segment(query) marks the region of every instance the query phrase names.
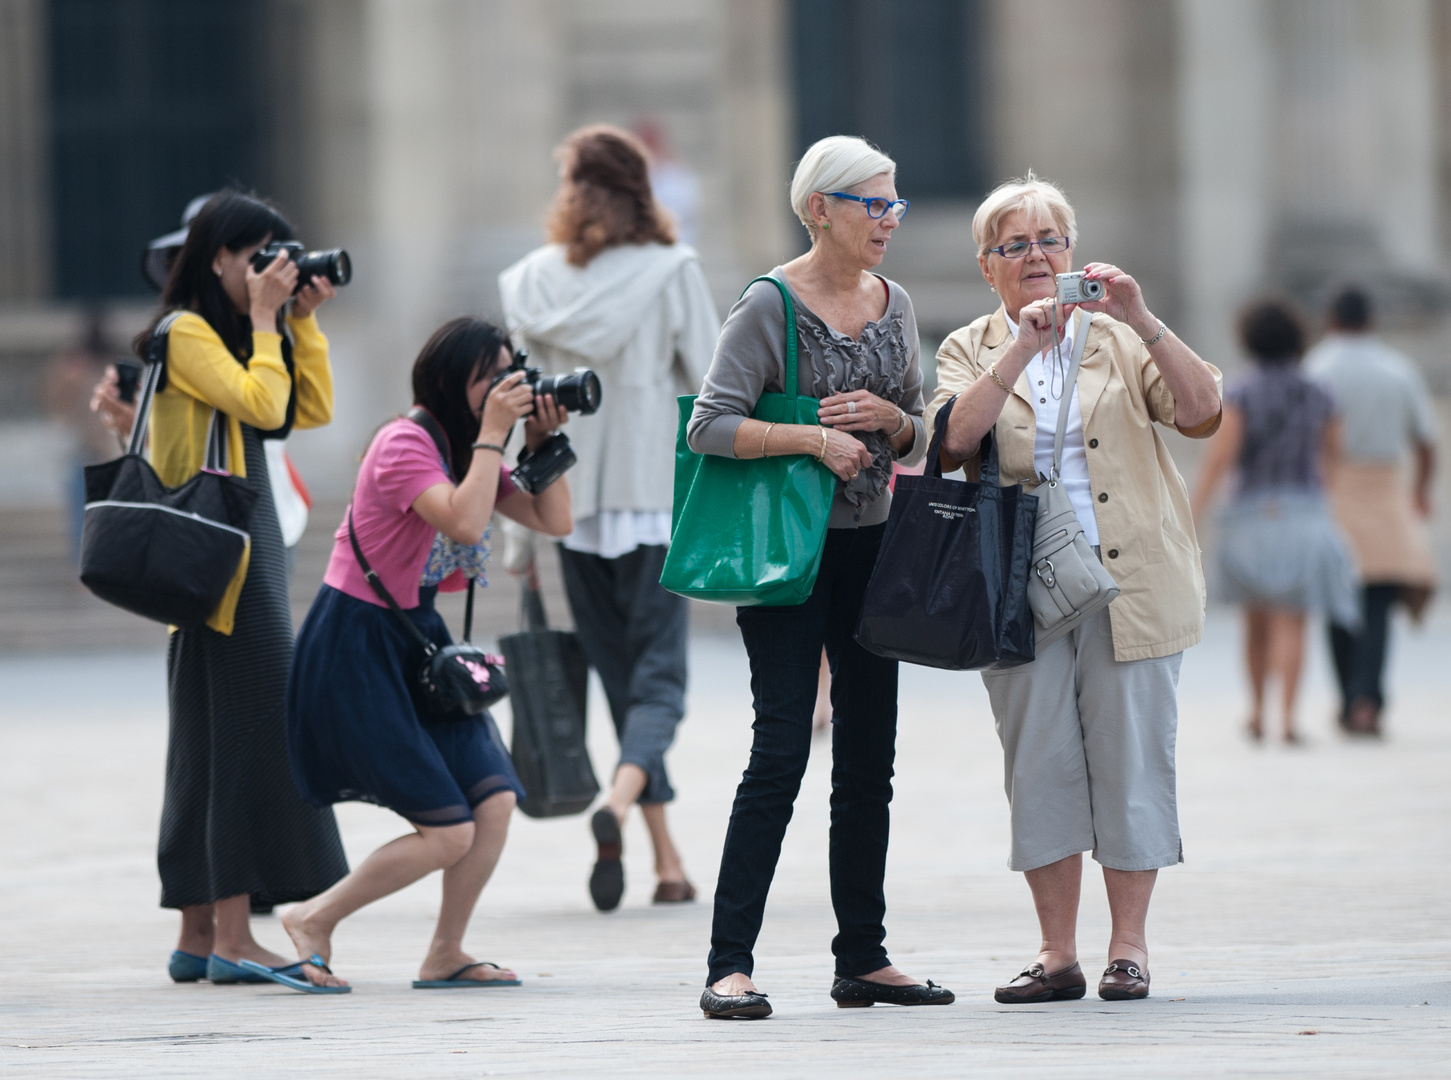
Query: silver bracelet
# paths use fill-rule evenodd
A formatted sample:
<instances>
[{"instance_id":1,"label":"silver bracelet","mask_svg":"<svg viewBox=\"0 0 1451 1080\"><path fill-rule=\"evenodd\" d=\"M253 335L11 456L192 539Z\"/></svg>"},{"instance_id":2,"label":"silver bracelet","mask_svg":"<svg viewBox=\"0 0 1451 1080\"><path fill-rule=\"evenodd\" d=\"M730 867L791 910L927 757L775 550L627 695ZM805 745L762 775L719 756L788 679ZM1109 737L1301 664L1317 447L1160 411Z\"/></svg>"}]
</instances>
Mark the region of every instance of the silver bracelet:
<instances>
[{"instance_id":1,"label":"silver bracelet","mask_svg":"<svg viewBox=\"0 0 1451 1080\"><path fill-rule=\"evenodd\" d=\"M1150 347L1159 342L1164 336L1167 331L1167 326L1161 320L1158 332L1151 339L1140 339L1142 344L1146 347Z\"/></svg>"},{"instance_id":2,"label":"silver bracelet","mask_svg":"<svg viewBox=\"0 0 1451 1080\"><path fill-rule=\"evenodd\" d=\"M905 410L899 409L899 424L889 437L889 439L894 439L902 433L908 423L908 418Z\"/></svg>"}]
</instances>

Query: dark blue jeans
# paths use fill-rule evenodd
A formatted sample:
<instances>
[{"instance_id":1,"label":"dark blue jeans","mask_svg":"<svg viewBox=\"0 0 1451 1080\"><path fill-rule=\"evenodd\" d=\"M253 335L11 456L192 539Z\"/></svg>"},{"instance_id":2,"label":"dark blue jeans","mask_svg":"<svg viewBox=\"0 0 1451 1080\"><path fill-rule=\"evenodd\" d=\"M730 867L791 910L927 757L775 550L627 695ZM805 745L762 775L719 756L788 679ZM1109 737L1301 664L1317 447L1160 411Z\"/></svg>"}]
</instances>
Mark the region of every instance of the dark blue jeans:
<instances>
[{"instance_id":1,"label":"dark blue jeans","mask_svg":"<svg viewBox=\"0 0 1451 1080\"><path fill-rule=\"evenodd\" d=\"M795 607L740 607L736 617L750 660L755 716L752 752L734 801L715 895L708 985L734 972L753 973L753 951L783 839L809 756L821 650L825 647L833 676L832 781L829 853L831 896L839 930L832 942L836 975L861 976L890 964L883 946L885 902L883 887L888 843L897 711L898 664L864 651L853 637L885 526L829 530L816 584L809 600Z\"/></svg>"},{"instance_id":2,"label":"dark blue jeans","mask_svg":"<svg viewBox=\"0 0 1451 1080\"><path fill-rule=\"evenodd\" d=\"M1342 724L1352 704L1359 699L1369 700L1379 709L1384 706L1383 675L1389 641L1389 620L1392 607L1399 597L1401 586L1393 584L1373 584L1362 587L1362 625L1355 630L1332 623L1329 630L1332 657L1341 694Z\"/></svg>"}]
</instances>

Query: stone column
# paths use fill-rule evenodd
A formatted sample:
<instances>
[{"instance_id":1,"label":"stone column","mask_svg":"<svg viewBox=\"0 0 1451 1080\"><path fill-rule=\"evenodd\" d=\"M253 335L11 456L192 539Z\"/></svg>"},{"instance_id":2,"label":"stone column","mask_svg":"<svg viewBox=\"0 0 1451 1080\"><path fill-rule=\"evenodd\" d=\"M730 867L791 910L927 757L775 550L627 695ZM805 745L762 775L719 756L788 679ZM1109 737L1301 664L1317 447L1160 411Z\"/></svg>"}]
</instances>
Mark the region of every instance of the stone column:
<instances>
[{"instance_id":1,"label":"stone column","mask_svg":"<svg viewBox=\"0 0 1451 1080\"><path fill-rule=\"evenodd\" d=\"M0 301L35 300L48 296L51 288L50 209L48 194L48 148L44 133L48 98L44 4L39 0L0 0Z\"/></svg>"},{"instance_id":2,"label":"stone column","mask_svg":"<svg viewBox=\"0 0 1451 1080\"><path fill-rule=\"evenodd\" d=\"M1265 0L1179 0L1179 45L1181 57L1179 131L1182 177L1179 252L1185 309L1180 333L1205 359L1220 366L1233 363L1238 354L1231 325L1234 309L1261 283L1272 199L1267 145L1269 117L1273 110L1271 53Z\"/></svg>"}]
</instances>

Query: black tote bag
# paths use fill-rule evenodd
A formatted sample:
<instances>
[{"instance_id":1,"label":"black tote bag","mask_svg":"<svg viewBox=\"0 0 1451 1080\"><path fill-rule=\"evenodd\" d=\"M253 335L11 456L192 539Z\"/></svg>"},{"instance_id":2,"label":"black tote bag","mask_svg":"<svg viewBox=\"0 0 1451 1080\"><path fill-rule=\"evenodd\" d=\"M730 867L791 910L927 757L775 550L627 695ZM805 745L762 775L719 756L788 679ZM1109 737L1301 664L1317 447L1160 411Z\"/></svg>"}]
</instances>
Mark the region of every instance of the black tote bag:
<instances>
[{"instance_id":1,"label":"black tote bag","mask_svg":"<svg viewBox=\"0 0 1451 1080\"><path fill-rule=\"evenodd\" d=\"M499 638L509 677L513 724L510 753L526 793L518 808L529 817L542 818L580 813L590 806L600 790L586 746L586 719L588 664L575 633L548 628L534 565L524 577L520 632Z\"/></svg>"},{"instance_id":2,"label":"black tote bag","mask_svg":"<svg viewBox=\"0 0 1451 1080\"><path fill-rule=\"evenodd\" d=\"M925 476L899 475L881 547L866 593L856 640L876 655L923 665L954 670L1013 667L1033 660L1035 652L1034 621L1028 602L1028 580L1038 499L1015 485L1000 488L998 455L991 429L982 439L980 483L943 479L939 452L956 396L938 412Z\"/></svg>"},{"instance_id":3,"label":"black tote bag","mask_svg":"<svg viewBox=\"0 0 1451 1080\"><path fill-rule=\"evenodd\" d=\"M82 531L80 580L100 599L146 618L187 629L200 628L217 608L237 569L250 541L249 529L258 493L246 480L225 472L225 418L214 410L208 432L205 468L175 489L166 488L142 453L151 404L165 372L167 335L177 313L161 321L146 346L147 369L126 454L119 459L84 468L86 496Z\"/></svg>"}]
</instances>

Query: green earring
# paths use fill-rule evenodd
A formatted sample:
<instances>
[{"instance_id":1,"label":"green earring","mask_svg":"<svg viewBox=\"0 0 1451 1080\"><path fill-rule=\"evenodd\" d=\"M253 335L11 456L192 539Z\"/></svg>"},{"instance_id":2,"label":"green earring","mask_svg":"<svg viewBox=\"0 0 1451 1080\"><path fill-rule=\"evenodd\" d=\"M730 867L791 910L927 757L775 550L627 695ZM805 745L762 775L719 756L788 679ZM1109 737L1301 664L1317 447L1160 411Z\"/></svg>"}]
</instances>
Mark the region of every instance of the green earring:
<instances>
[{"instance_id":1,"label":"green earring","mask_svg":"<svg viewBox=\"0 0 1451 1080\"><path fill-rule=\"evenodd\" d=\"M821 226L825 230L829 230L830 226L830 222L826 222Z\"/></svg>"}]
</instances>

